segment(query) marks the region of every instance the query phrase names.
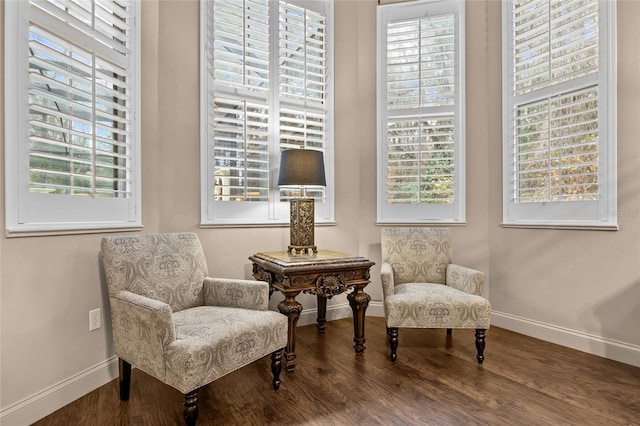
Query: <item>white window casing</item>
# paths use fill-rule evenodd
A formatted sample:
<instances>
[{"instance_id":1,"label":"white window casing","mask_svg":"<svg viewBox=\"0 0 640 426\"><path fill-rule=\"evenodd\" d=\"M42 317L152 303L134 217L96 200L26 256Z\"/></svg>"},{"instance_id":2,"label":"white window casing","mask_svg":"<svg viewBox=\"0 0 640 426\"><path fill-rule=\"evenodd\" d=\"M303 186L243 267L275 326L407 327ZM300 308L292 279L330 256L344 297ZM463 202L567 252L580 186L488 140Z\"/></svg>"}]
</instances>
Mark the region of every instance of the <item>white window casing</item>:
<instances>
[{"instance_id":1,"label":"white window casing","mask_svg":"<svg viewBox=\"0 0 640 426\"><path fill-rule=\"evenodd\" d=\"M378 97L377 102L378 184L377 223L424 223L461 224L465 222L465 120L464 29L465 23L464 2L445 0L425 0L378 6Z\"/></svg>"},{"instance_id":2,"label":"white window casing","mask_svg":"<svg viewBox=\"0 0 640 426\"><path fill-rule=\"evenodd\" d=\"M5 216L7 233L12 236L27 233L137 228L141 226L139 131L137 116L139 109L139 30L135 21L141 8L138 1L76 1L32 0L5 3Z\"/></svg>"},{"instance_id":3,"label":"white window casing","mask_svg":"<svg viewBox=\"0 0 640 426\"><path fill-rule=\"evenodd\" d=\"M503 186L503 226L617 229L616 193L616 83L615 2L592 0L511 0L503 2Z\"/></svg>"},{"instance_id":4,"label":"white window casing","mask_svg":"<svg viewBox=\"0 0 640 426\"><path fill-rule=\"evenodd\" d=\"M280 154L282 150L304 148L319 150L324 153L327 187L306 192L316 199L315 218L318 223L334 221L333 199L333 1L212 0L201 3L201 226L263 226L289 224L289 198L298 195L298 191L277 187Z\"/></svg>"}]
</instances>

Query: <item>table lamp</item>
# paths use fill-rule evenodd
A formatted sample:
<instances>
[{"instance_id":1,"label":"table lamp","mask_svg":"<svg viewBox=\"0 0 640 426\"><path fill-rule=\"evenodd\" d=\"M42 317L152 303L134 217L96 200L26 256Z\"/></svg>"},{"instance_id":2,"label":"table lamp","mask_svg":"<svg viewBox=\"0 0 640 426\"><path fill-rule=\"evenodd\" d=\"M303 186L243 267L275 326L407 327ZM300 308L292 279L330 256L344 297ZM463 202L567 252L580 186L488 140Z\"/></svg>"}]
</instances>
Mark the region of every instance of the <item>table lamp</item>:
<instances>
[{"instance_id":1,"label":"table lamp","mask_svg":"<svg viewBox=\"0 0 640 426\"><path fill-rule=\"evenodd\" d=\"M323 155L321 151L306 149L290 149L282 152L281 157L278 186L286 186L299 187L301 191L300 197L290 199L290 244L287 251L291 253L309 253L309 248L316 254L318 248L314 244L314 212L315 200L306 196L306 187L313 187L326 186Z\"/></svg>"}]
</instances>

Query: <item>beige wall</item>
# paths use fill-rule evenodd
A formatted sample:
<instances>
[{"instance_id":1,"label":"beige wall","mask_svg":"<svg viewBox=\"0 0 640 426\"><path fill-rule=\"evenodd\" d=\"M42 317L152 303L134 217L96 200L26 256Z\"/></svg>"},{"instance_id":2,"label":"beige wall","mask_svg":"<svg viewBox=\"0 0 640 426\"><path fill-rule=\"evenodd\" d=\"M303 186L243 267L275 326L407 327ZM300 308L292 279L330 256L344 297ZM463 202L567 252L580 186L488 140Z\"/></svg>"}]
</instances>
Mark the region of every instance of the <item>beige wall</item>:
<instances>
[{"instance_id":1,"label":"beige wall","mask_svg":"<svg viewBox=\"0 0 640 426\"><path fill-rule=\"evenodd\" d=\"M467 0L467 225L453 228L455 261L488 272L487 291L495 312L534 323L539 322L640 347L640 194L639 91L640 71L640 2L619 1L619 126L618 149L620 230L616 232L501 229L500 5L498 1ZM143 214L144 232L197 231L204 245L211 275L234 277L250 277L249 255L257 251L282 249L288 242L287 228L199 229L199 132L198 3L193 1L148 0L143 3L143 107L142 116ZM108 325L92 333L88 332L88 310L107 307L98 261L100 234L0 239L0 286L1 368L0 409L4 410L43 391L60 388L60 383L113 357ZM377 262L368 291L378 305L382 295L378 276L380 257L379 230L376 226L375 43L376 0L336 0L336 108L335 131L336 225L316 228L316 241L319 246L366 256ZM301 300L305 307L313 308L314 300L308 296ZM330 302L336 306L344 304L344 295ZM490 332L486 349L490 363Z\"/></svg>"}]
</instances>

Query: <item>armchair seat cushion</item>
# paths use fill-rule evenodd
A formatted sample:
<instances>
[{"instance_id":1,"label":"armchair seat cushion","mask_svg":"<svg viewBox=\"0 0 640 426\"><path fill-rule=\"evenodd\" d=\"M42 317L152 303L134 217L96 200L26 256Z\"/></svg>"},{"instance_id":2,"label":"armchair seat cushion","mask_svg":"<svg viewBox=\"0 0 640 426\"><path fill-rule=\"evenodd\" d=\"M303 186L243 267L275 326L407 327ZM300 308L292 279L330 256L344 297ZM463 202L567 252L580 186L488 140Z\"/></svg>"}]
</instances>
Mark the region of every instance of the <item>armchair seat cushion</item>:
<instances>
[{"instance_id":1,"label":"armchair seat cushion","mask_svg":"<svg viewBox=\"0 0 640 426\"><path fill-rule=\"evenodd\" d=\"M428 328L465 328L488 329L490 324L490 302L481 296L469 294L446 285L431 283L406 283L395 286L395 294L385 297L385 307L387 327Z\"/></svg>"},{"instance_id":2,"label":"armchair seat cushion","mask_svg":"<svg viewBox=\"0 0 640 426\"><path fill-rule=\"evenodd\" d=\"M277 312L214 306L200 306L172 313L176 339L167 348L166 364L167 368L166 382L184 393L198 388L263 357L265 353L271 353L287 345L287 317Z\"/></svg>"}]
</instances>

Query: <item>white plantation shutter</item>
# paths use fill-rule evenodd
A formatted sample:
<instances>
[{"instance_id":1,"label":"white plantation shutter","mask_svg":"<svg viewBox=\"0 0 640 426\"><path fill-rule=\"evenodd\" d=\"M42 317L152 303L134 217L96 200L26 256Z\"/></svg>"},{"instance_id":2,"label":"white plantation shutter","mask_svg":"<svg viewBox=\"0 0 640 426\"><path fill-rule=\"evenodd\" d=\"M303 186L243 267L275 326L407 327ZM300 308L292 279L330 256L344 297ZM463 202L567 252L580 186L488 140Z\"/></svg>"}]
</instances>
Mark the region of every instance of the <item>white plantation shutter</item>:
<instances>
[{"instance_id":1,"label":"white plantation shutter","mask_svg":"<svg viewBox=\"0 0 640 426\"><path fill-rule=\"evenodd\" d=\"M388 202L394 204L452 204L454 200L454 120L452 116L435 118L419 117L412 119L391 119L388 123L387 152L387 167L388 173L386 193Z\"/></svg>"},{"instance_id":2,"label":"white plantation shutter","mask_svg":"<svg viewBox=\"0 0 640 426\"><path fill-rule=\"evenodd\" d=\"M268 111L264 106L243 101L237 101L221 99L215 99L213 128L215 171L215 199L221 201L267 201L269 189L269 155L268 132Z\"/></svg>"},{"instance_id":3,"label":"white plantation shutter","mask_svg":"<svg viewBox=\"0 0 640 426\"><path fill-rule=\"evenodd\" d=\"M8 132L15 132L16 145L6 158L14 164L7 167L9 173L16 173L17 193L14 186L7 190L13 209L8 209L7 221L10 231L60 230L136 226L140 226L138 135L135 112L138 101L136 91L137 59L135 55L137 36L134 19L140 8L129 1L32 0L8 7L8 14L16 24L15 33L18 41L10 40L9 54L27 51L28 57L15 59L17 75L10 68L6 78L12 81L9 98L14 95L12 102L18 101L18 109L13 104L10 109L16 112L17 126L9 119ZM19 47L24 33L27 46Z\"/></svg>"},{"instance_id":4,"label":"white plantation shutter","mask_svg":"<svg viewBox=\"0 0 640 426\"><path fill-rule=\"evenodd\" d=\"M598 87L591 87L578 92L541 100L532 104L519 106L516 112L515 169L515 187L514 200L521 203L528 202L568 201L577 200L598 200L599 155L598 110Z\"/></svg>"},{"instance_id":5,"label":"white plantation shutter","mask_svg":"<svg viewBox=\"0 0 640 426\"><path fill-rule=\"evenodd\" d=\"M327 98L328 70L328 60L327 19L325 15L293 4L281 1L279 5L279 61L279 98L280 102L279 123L279 150L306 148L322 151L326 151L328 124L327 126L328 106ZM309 189L306 195L323 202L325 194L325 188ZM286 200L293 196L298 195L298 191L280 188L281 200Z\"/></svg>"},{"instance_id":6,"label":"white plantation shutter","mask_svg":"<svg viewBox=\"0 0 640 426\"><path fill-rule=\"evenodd\" d=\"M455 102L455 15L446 14L414 20L409 20L389 23L387 29L387 105L389 109L447 106L453 106Z\"/></svg>"},{"instance_id":7,"label":"white plantation shutter","mask_svg":"<svg viewBox=\"0 0 640 426\"><path fill-rule=\"evenodd\" d=\"M288 198L298 195L298 191L279 189L276 184L281 151L287 149L311 148L325 152L328 187L307 192L316 199L316 221L331 221L333 216L331 185L332 155L330 118L332 105L329 71L331 67L330 35L331 1L312 2L260 0L215 0L202 3L202 19L201 33L203 49L202 90L206 95L202 99L202 223L216 225L289 223Z\"/></svg>"},{"instance_id":8,"label":"white plantation shutter","mask_svg":"<svg viewBox=\"0 0 640 426\"><path fill-rule=\"evenodd\" d=\"M269 88L269 3L265 0L252 0L236 1L214 0L209 3L208 18L213 38L213 59L212 67L214 74L214 82L224 87L237 87L241 90L250 90L266 92Z\"/></svg>"},{"instance_id":9,"label":"white plantation shutter","mask_svg":"<svg viewBox=\"0 0 640 426\"><path fill-rule=\"evenodd\" d=\"M464 222L464 118L464 71L462 63L464 32L464 6L463 2L424 1L378 7L378 63L379 87L387 87L378 100L379 119L378 223Z\"/></svg>"},{"instance_id":10,"label":"white plantation shutter","mask_svg":"<svg viewBox=\"0 0 640 426\"><path fill-rule=\"evenodd\" d=\"M515 1L513 11L513 38L514 66L513 76L515 85L515 93L520 95L564 81L598 72L598 0L559 0L555 1L539 0L537 1Z\"/></svg>"},{"instance_id":11,"label":"white plantation shutter","mask_svg":"<svg viewBox=\"0 0 640 426\"><path fill-rule=\"evenodd\" d=\"M240 201L252 203L259 214L267 214L270 184L270 132L269 115L273 108L269 101L270 81L270 32L269 11L272 6L265 0L214 0L203 3L206 30L209 35L206 39L207 47L204 52L206 60L207 95L203 109L207 116L205 160L207 164L206 183L207 203L234 204ZM230 217L238 217L238 211L231 206L226 213Z\"/></svg>"},{"instance_id":12,"label":"white plantation shutter","mask_svg":"<svg viewBox=\"0 0 640 426\"><path fill-rule=\"evenodd\" d=\"M323 104L326 99L327 71L327 28L326 17L319 13L281 1L279 5L279 61L280 91L282 100L291 98L313 104L318 108Z\"/></svg>"},{"instance_id":13,"label":"white plantation shutter","mask_svg":"<svg viewBox=\"0 0 640 426\"><path fill-rule=\"evenodd\" d=\"M117 197L127 197L131 195L131 150L127 142L131 139L132 115L129 96L130 86L124 79L127 73L110 63L93 58L90 52L68 43L32 25L30 29L29 51L30 55L29 91L30 167L30 187L32 192L59 194L78 194Z\"/></svg>"},{"instance_id":14,"label":"white plantation shutter","mask_svg":"<svg viewBox=\"0 0 640 426\"><path fill-rule=\"evenodd\" d=\"M613 67L611 44L613 40L612 5L594 0L546 0L524 1L518 0L505 3L504 43L505 83L505 224L608 227L615 226L615 158L615 138L613 114L614 78L609 67Z\"/></svg>"},{"instance_id":15,"label":"white plantation shutter","mask_svg":"<svg viewBox=\"0 0 640 426\"><path fill-rule=\"evenodd\" d=\"M49 21L51 29L55 28L63 34L68 34L78 31L88 38L92 39L93 49L115 61L121 59L120 66L125 65L124 59L131 51L132 8L131 1L93 0L30 0L33 6L32 17L39 22ZM60 26L63 22L67 24Z\"/></svg>"}]
</instances>

